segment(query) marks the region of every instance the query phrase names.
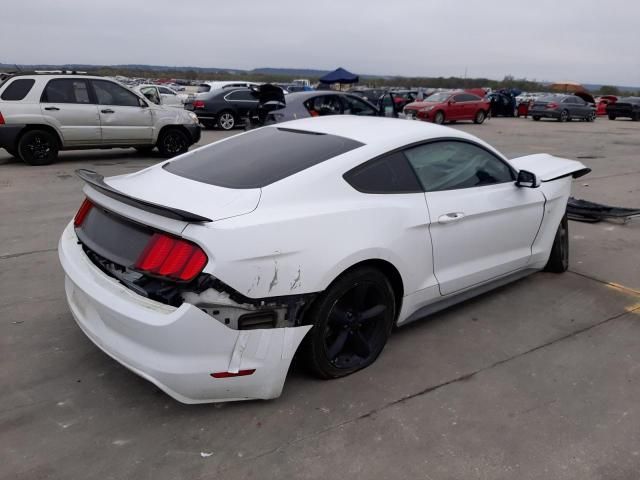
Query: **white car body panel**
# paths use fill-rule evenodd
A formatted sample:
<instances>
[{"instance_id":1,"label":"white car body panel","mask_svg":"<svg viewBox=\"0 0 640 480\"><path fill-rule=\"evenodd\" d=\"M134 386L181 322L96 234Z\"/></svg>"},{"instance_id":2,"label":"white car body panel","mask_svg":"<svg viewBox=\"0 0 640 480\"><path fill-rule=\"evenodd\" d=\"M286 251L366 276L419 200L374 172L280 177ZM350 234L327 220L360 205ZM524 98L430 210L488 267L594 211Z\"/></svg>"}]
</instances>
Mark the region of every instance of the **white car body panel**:
<instances>
[{"instance_id":1,"label":"white car body panel","mask_svg":"<svg viewBox=\"0 0 640 480\"><path fill-rule=\"evenodd\" d=\"M236 189L224 188L178 176L164 169L164 162L136 173L105 179L109 186L127 196L208 217L212 222L193 223L164 217L124 203L88 185L84 189L93 202L124 217L195 242L205 251L209 260L203 270L242 297L260 302L319 294L348 268L364 261L374 261L396 270L402 282L402 304L395 323L400 325L418 318L422 313L442 308L545 267L570 192L571 175L586 168L580 163L543 155L532 161L528 156L510 162L515 168L533 171L542 181L539 188L518 187L512 182L451 191L383 194L359 193L343 177L344 173L372 158L401 147L438 138L462 139L480 144L504 159L496 150L467 133L423 122L403 122L391 119L338 116L307 119L263 128L290 128L344 136L365 144L261 188ZM61 261L67 275L67 294L72 311L81 328L97 345L126 366L159 386L181 402L197 402L252 398L272 398L280 394L290 360L310 326L235 331L195 306L200 294L188 294L180 308L170 307L134 293L95 267L81 249L72 224L65 230L59 246ZM254 375L213 381L208 373L256 368ZM449 213L463 213L459 221L438 222ZM217 144L211 144L184 155L203 155Z\"/></svg>"},{"instance_id":2,"label":"white car body panel","mask_svg":"<svg viewBox=\"0 0 640 480\"><path fill-rule=\"evenodd\" d=\"M432 220L430 229L433 245L434 269L442 295L448 295L525 267L530 259L532 245L542 221L545 197L539 189L519 188L513 182L465 189L425 193Z\"/></svg>"},{"instance_id":3,"label":"white car body panel","mask_svg":"<svg viewBox=\"0 0 640 480\"><path fill-rule=\"evenodd\" d=\"M137 295L102 272L90 262L78 244L71 224L64 230L59 247L59 256L66 273L65 287L71 312L82 330L101 349L128 368L156 385L177 400L184 403L199 403L251 399L270 399L280 395L289 366L297 347L311 326L247 331L232 330L192 305L184 303L180 308L170 307ZM231 378L212 378L210 374L220 372L234 373L255 368L254 375Z\"/></svg>"}]
</instances>

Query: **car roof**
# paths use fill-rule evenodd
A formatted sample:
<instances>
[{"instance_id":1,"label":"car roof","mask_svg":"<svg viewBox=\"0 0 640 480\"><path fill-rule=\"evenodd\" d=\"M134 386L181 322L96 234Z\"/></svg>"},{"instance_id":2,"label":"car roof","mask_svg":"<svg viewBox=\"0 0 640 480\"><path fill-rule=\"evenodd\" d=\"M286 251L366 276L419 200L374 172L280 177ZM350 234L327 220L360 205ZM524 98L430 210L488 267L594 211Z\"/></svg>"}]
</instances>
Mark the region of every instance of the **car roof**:
<instances>
[{"instance_id":1,"label":"car roof","mask_svg":"<svg viewBox=\"0 0 640 480\"><path fill-rule=\"evenodd\" d=\"M439 138L456 138L474 141L495 150L484 142L470 134L452 128L425 122L404 120L384 117L375 117L344 115L334 115L330 116L306 118L277 124L277 127L283 127L317 133L336 135L352 139L370 146L379 147L382 152L414 143Z\"/></svg>"}]
</instances>

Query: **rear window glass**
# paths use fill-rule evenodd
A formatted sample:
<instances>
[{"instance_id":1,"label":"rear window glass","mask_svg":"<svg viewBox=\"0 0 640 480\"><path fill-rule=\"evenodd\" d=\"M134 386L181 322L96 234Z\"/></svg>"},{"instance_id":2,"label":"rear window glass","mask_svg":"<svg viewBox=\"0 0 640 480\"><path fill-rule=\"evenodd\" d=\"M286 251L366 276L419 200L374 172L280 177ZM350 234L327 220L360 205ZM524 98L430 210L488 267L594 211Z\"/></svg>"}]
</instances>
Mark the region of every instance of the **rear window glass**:
<instances>
[{"instance_id":1,"label":"rear window glass","mask_svg":"<svg viewBox=\"0 0 640 480\"><path fill-rule=\"evenodd\" d=\"M200 182L228 188L261 188L334 157L364 145L354 140L338 136L283 128L265 127L229 139L210 147L201 149L188 156L165 164L164 168L171 173Z\"/></svg>"},{"instance_id":2,"label":"rear window glass","mask_svg":"<svg viewBox=\"0 0 640 480\"><path fill-rule=\"evenodd\" d=\"M31 79L16 79L7 86L0 97L2 100L9 101L18 101L24 99L31 89L35 82L35 80Z\"/></svg>"}]
</instances>

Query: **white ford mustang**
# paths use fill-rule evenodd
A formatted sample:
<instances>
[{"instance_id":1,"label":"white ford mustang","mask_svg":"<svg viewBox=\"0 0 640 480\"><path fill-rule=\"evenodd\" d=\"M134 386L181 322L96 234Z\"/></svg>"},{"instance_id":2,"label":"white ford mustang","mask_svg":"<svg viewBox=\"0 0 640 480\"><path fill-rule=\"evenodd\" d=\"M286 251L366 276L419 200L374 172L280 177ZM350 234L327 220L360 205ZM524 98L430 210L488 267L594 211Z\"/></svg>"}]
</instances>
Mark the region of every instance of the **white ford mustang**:
<instances>
[{"instance_id":1,"label":"white ford mustang","mask_svg":"<svg viewBox=\"0 0 640 480\"><path fill-rule=\"evenodd\" d=\"M86 170L79 170L87 197L60 240L59 255L66 274L66 293L72 314L86 335L105 352L183 403L276 398L281 392L292 357L300 345L306 364L322 378L340 377L370 365L382 351L394 325L401 325L538 270L565 271L568 265L568 232L565 212L572 179L589 172L581 163L540 154L508 160L493 148L470 134L437 125L380 118L340 116L300 120L250 131L198 149L136 173L107 178Z\"/></svg>"}]
</instances>

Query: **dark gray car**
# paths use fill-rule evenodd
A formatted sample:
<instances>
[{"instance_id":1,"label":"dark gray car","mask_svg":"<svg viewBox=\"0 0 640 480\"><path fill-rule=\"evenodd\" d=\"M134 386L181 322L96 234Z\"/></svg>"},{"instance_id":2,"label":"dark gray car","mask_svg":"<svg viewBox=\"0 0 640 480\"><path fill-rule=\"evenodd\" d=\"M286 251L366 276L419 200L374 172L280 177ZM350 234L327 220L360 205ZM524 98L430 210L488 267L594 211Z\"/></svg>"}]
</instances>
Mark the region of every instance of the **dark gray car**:
<instances>
[{"instance_id":1,"label":"dark gray car","mask_svg":"<svg viewBox=\"0 0 640 480\"><path fill-rule=\"evenodd\" d=\"M266 123L276 123L303 118L319 116L348 114L352 115L367 116L397 116L397 112L384 108L383 102L379 107L355 95L347 93L334 91L310 91L291 93L285 97L286 107L271 111L268 115Z\"/></svg>"},{"instance_id":2,"label":"dark gray car","mask_svg":"<svg viewBox=\"0 0 640 480\"><path fill-rule=\"evenodd\" d=\"M591 122L595 120L596 116L596 111L595 106L576 95L558 95L545 96L537 99L528 112L536 122L542 118L552 118L562 122L569 121L573 119L579 119Z\"/></svg>"}]
</instances>

